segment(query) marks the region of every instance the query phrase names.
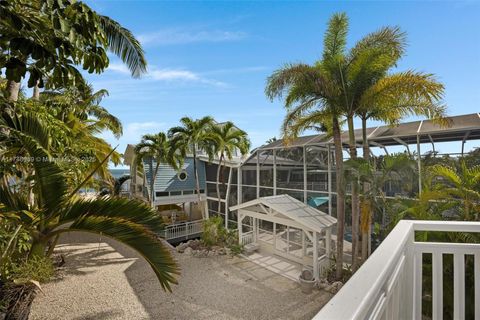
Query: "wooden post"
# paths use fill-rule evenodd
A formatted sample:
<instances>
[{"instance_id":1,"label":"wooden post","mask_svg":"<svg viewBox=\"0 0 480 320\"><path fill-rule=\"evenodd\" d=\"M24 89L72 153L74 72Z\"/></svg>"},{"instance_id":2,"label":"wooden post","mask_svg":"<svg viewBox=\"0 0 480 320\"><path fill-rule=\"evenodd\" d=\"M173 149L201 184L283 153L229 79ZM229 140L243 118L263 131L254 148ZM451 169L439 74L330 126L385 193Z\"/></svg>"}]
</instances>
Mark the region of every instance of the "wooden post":
<instances>
[{"instance_id":1,"label":"wooden post","mask_svg":"<svg viewBox=\"0 0 480 320\"><path fill-rule=\"evenodd\" d=\"M314 231L313 234L313 269L314 279L318 281L319 279L318 257L318 233Z\"/></svg>"},{"instance_id":2,"label":"wooden post","mask_svg":"<svg viewBox=\"0 0 480 320\"><path fill-rule=\"evenodd\" d=\"M326 255L329 260L331 257L331 237L332 231L331 227L330 227L326 229L326 238L325 242L326 250Z\"/></svg>"},{"instance_id":3,"label":"wooden post","mask_svg":"<svg viewBox=\"0 0 480 320\"><path fill-rule=\"evenodd\" d=\"M237 213L237 224L238 228L239 244L242 245L242 236L243 238L242 229L242 225L243 215L240 210Z\"/></svg>"}]
</instances>

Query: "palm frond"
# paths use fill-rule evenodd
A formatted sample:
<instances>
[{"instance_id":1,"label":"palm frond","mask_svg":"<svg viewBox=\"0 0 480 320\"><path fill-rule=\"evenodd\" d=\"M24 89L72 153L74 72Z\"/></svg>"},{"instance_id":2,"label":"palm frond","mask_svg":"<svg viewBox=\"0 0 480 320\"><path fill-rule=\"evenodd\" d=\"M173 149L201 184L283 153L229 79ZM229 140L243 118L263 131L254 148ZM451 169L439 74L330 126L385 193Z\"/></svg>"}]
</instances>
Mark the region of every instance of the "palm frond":
<instances>
[{"instance_id":1,"label":"palm frond","mask_svg":"<svg viewBox=\"0 0 480 320\"><path fill-rule=\"evenodd\" d=\"M106 35L108 49L121 58L121 59L128 67L135 78L139 77L146 72L147 63L142 46L141 45L131 32L112 19L106 16L99 15L100 25Z\"/></svg>"}]
</instances>

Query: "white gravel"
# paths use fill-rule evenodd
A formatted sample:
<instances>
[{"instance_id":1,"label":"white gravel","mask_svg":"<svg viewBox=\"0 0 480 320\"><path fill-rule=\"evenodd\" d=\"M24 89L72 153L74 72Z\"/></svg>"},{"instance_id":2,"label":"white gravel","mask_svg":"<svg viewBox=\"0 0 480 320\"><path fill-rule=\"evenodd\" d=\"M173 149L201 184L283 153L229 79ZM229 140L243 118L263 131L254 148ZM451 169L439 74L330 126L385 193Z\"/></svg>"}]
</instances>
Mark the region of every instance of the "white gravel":
<instances>
[{"instance_id":1,"label":"white gravel","mask_svg":"<svg viewBox=\"0 0 480 320\"><path fill-rule=\"evenodd\" d=\"M331 294L324 291L315 291L309 295L302 294L296 283L241 258L232 258L224 256L200 258L174 253L182 269L178 287L174 286L173 293L164 292L161 288L148 264L131 249L111 240L87 234L67 235L57 250L66 256L66 264L60 272L61 278L43 286L44 293L39 293L33 304L30 319L200 319L311 319L330 298Z\"/></svg>"}]
</instances>

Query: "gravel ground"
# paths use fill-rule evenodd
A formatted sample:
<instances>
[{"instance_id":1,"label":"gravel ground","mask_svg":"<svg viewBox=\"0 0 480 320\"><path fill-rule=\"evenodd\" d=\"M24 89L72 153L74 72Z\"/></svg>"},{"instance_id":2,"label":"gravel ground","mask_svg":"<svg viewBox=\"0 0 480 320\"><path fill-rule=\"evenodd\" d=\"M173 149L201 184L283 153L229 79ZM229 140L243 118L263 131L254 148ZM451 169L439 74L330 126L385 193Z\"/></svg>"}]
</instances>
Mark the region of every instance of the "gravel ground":
<instances>
[{"instance_id":1,"label":"gravel ground","mask_svg":"<svg viewBox=\"0 0 480 320\"><path fill-rule=\"evenodd\" d=\"M148 264L132 250L114 241L87 234L67 235L56 251L65 255L66 263L60 271L58 279L42 286L44 293L39 293L33 304L30 319L163 319L311 319L332 295L324 291L315 291L309 295L302 294L296 283L241 258L223 256L203 258L198 258L174 253L182 270L178 286L174 286L173 293L167 293L162 290Z\"/></svg>"}]
</instances>

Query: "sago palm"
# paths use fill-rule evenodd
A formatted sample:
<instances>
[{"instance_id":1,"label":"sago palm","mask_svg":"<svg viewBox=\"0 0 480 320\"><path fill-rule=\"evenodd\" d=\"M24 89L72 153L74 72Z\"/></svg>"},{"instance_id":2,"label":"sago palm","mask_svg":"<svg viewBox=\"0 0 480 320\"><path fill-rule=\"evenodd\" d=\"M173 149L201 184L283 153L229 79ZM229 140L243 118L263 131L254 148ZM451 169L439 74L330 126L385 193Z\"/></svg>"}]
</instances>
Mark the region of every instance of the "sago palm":
<instances>
[{"instance_id":1,"label":"sago palm","mask_svg":"<svg viewBox=\"0 0 480 320\"><path fill-rule=\"evenodd\" d=\"M217 170L216 185L218 200L218 212L221 212L221 206L220 183L224 184L222 166L225 159L231 160L236 150L237 150L243 155L248 153L250 146L250 142L246 132L237 128L232 122L227 122L220 124L214 124L209 131L209 135L211 136L214 143L214 151L219 157L218 167ZM225 217L226 221L227 217Z\"/></svg>"},{"instance_id":2,"label":"sago palm","mask_svg":"<svg viewBox=\"0 0 480 320\"><path fill-rule=\"evenodd\" d=\"M202 150L208 154L211 159L213 156L213 141L208 138L209 131L214 121L212 117L207 116L196 120L188 117L183 117L180 121L182 126L177 126L170 129L168 133L173 145L172 152L179 152L181 156L185 158L188 154L192 154L195 177L196 192L198 197L198 204L201 208L202 216L205 217L205 213L204 206L201 205L200 184L198 171L197 154L199 150Z\"/></svg>"},{"instance_id":3,"label":"sago palm","mask_svg":"<svg viewBox=\"0 0 480 320\"><path fill-rule=\"evenodd\" d=\"M180 168L184 160L178 152L172 152L173 145L171 141L165 133L161 132L155 134L148 134L143 136L141 142L134 147L139 161L149 161L151 178L150 189L150 200L152 208L154 208L155 190L154 186L160 165L165 164L170 166L177 170ZM153 168L154 163L155 163L155 167Z\"/></svg>"},{"instance_id":4,"label":"sago palm","mask_svg":"<svg viewBox=\"0 0 480 320\"><path fill-rule=\"evenodd\" d=\"M169 251L163 244L158 235L163 230L163 224L161 219L153 210L141 203L123 198L104 197L86 200L77 196L77 192L83 185L82 183L72 190L67 189L63 172L55 163L46 149L41 146L48 138L48 129L43 129L43 125L33 113L21 115L21 117L15 116L9 122L6 115L0 122L0 128L8 129L7 139L14 140L21 144L33 160L30 164L34 173L32 177L34 193L34 201L30 202L26 195L10 183L0 185L0 210L2 214L16 215L17 222L23 229L28 231L33 240L30 252L30 256L51 254L59 236L64 233L78 231L92 232L108 236L129 246L141 254L153 269L162 287L166 290L171 290L171 284L176 283L175 275L179 270Z\"/></svg>"}]
</instances>

